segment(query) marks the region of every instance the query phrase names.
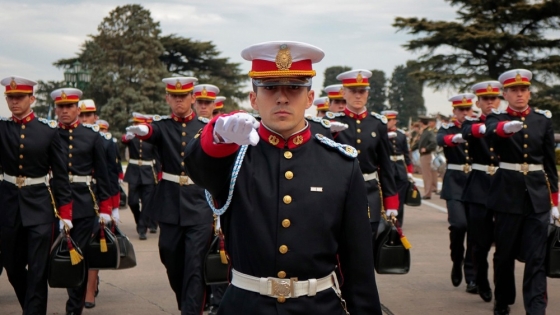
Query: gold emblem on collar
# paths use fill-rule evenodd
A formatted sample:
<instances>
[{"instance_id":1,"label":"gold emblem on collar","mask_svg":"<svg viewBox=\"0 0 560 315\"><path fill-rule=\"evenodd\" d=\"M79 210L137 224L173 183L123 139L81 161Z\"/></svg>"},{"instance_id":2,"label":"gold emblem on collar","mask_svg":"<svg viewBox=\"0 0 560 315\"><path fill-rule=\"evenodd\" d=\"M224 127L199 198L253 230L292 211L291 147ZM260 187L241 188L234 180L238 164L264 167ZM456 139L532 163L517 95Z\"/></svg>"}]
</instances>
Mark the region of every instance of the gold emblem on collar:
<instances>
[{"instance_id":1,"label":"gold emblem on collar","mask_svg":"<svg viewBox=\"0 0 560 315\"><path fill-rule=\"evenodd\" d=\"M10 83L10 88L13 90L17 89L17 84L13 78L12 79Z\"/></svg>"},{"instance_id":2,"label":"gold emblem on collar","mask_svg":"<svg viewBox=\"0 0 560 315\"><path fill-rule=\"evenodd\" d=\"M356 82L358 83L362 83L363 81L363 77L361 73L362 72L359 72L356 78Z\"/></svg>"},{"instance_id":3,"label":"gold emblem on collar","mask_svg":"<svg viewBox=\"0 0 560 315\"><path fill-rule=\"evenodd\" d=\"M275 146L279 143L279 139L275 136L274 135L270 135L268 138L269 143Z\"/></svg>"},{"instance_id":4,"label":"gold emblem on collar","mask_svg":"<svg viewBox=\"0 0 560 315\"><path fill-rule=\"evenodd\" d=\"M178 79L175 85L175 89L177 90L181 90L182 89L182 85L180 81Z\"/></svg>"},{"instance_id":5,"label":"gold emblem on collar","mask_svg":"<svg viewBox=\"0 0 560 315\"><path fill-rule=\"evenodd\" d=\"M296 136L293 140L292 140L295 145L301 145L303 142L303 136L301 135Z\"/></svg>"},{"instance_id":6,"label":"gold emblem on collar","mask_svg":"<svg viewBox=\"0 0 560 315\"><path fill-rule=\"evenodd\" d=\"M278 70L289 70L292 64L292 58L291 53L287 45L286 44L282 44L276 56L275 61Z\"/></svg>"}]
</instances>

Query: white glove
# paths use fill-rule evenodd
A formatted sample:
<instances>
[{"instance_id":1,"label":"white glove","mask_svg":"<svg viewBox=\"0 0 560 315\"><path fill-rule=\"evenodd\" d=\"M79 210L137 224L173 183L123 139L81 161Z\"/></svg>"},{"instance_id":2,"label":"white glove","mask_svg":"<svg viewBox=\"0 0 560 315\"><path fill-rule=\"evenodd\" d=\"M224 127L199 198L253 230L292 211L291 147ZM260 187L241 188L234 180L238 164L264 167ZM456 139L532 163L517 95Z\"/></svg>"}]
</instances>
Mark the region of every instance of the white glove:
<instances>
[{"instance_id":1,"label":"white glove","mask_svg":"<svg viewBox=\"0 0 560 315\"><path fill-rule=\"evenodd\" d=\"M410 181L413 181L414 179L413 174L411 173L407 173L407 176Z\"/></svg>"},{"instance_id":2,"label":"white glove","mask_svg":"<svg viewBox=\"0 0 560 315\"><path fill-rule=\"evenodd\" d=\"M118 179L119 186L120 185L124 184L123 183L123 179Z\"/></svg>"},{"instance_id":3,"label":"white glove","mask_svg":"<svg viewBox=\"0 0 560 315\"><path fill-rule=\"evenodd\" d=\"M148 134L149 132L149 127L145 125L137 125L135 126L130 126L126 128L127 134L130 133L141 136L144 136Z\"/></svg>"},{"instance_id":4,"label":"white glove","mask_svg":"<svg viewBox=\"0 0 560 315\"><path fill-rule=\"evenodd\" d=\"M59 230L63 230L65 226L65 222L69 229L71 229L73 228L73 225L71 221L72 220L62 219L59 222Z\"/></svg>"},{"instance_id":5,"label":"white glove","mask_svg":"<svg viewBox=\"0 0 560 315\"><path fill-rule=\"evenodd\" d=\"M485 134L486 130L486 126L483 124L481 124L479 128L479 133L481 134Z\"/></svg>"},{"instance_id":6,"label":"white glove","mask_svg":"<svg viewBox=\"0 0 560 315\"><path fill-rule=\"evenodd\" d=\"M348 129L348 125L340 122L334 121L332 122L330 122L330 127L331 133L334 133L342 131Z\"/></svg>"},{"instance_id":7,"label":"white glove","mask_svg":"<svg viewBox=\"0 0 560 315\"><path fill-rule=\"evenodd\" d=\"M504 124L503 128L506 134L507 133L514 133L520 131L523 127L523 122L519 121L511 121Z\"/></svg>"},{"instance_id":8,"label":"white glove","mask_svg":"<svg viewBox=\"0 0 560 315\"><path fill-rule=\"evenodd\" d=\"M452 141L454 143L464 143L467 142L463 139L462 134L458 133L453 136Z\"/></svg>"},{"instance_id":9,"label":"white glove","mask_svg":"<svg viewBox=\"0 0 560 315\"><path fill-rule=\"evenodd\" d=\"M101 222L103 220L105 224L109 224L112 220L111 216L107 214L103 213L100 213L99 218L99 222Z\"/></svg>"},{"instance_id":10,"label":"white glove","mask_svg":"<svg viewBox=\"0 0 560 315\"><path fill-rule=\"evenodd\" d=\"M553 224L555 220L559 219L560 218L560 214L557 206L553 206L551 210L551 216L550 221L551 219L551 224Z\"/></svg>"},{"instance_id":11,"label":"white glove","mask_svg":"<svg viewBox=\"0 0 560 315\"><path fill-rule=\"evenodd\" d=\"M393 216L398 216L398 210L394 209L389 209L387 210L386 211L386 215L389 219L390 218Z\"/></svg>"},{"instance_id":12,"label":"white glove","mask_svg":"<svg viewBox=\"0 0 560 315\"><path fill-rule=\"evenodd\" d=\"M389 132L388 133L388 137L389 139L393 139L393 138L397 137L397 133L393 131Z\"/></svg>"},{"instance_id":13,"label":"white glove","mask_svg":"<svg viewBox=\"0 0 560 315\"><path fill-rule=\"evenodd\" d=\"M247 145L249 144L255 146L259 140L259 136L256 130L260 124L253 116L246 113L237 113L230 116L222 116L217 119L214 128L214 139L221 137L223 139L223 143L235 143L239 145Z\"/></svg>"},{"instance_id":14,"label":"white glove","mask_svg":"<svg viewBox=\"0 0 560 315\"><path fill-rule=\"evenodd\" d=\"M134 133L130 131L127 131L125 135L125 139L128 140L133 140L131 139L135 138L135 134ZM126 129L128 130L128 128Z\"/></svg>"},{"instance_id":15,"label":"white glove","mask_svg":"<svg viewBox=\"0 0 560 315\"><path fill-rule=\"evenodd\" d=\"M111 215L113 219L113 220L117 226L120 221L119 209L118 208L114 208L112 211L112 215Z\"/></svg>"}]
</instances>

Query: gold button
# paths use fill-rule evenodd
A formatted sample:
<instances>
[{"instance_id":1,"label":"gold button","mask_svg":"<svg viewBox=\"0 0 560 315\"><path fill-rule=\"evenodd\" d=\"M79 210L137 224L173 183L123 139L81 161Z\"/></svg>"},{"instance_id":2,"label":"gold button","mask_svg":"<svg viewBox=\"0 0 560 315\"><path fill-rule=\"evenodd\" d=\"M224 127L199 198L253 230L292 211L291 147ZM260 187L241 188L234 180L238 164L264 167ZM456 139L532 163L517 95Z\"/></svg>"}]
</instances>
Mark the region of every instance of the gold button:
<instances>
[{"instance_id":1,"label":"gold button","mask_svg":"<svg viewBox=\"0 0 560 315\"><path fill-rule=\"evenodd\" d=\"M73 149L73 146L71 145L69 145L69 149Z\"/></svg>"},{"instance_id":2,"label":"gold button","mask_svg":"<svg viewBox=\"0 0 560 315\"><path fill-rule=\"evenodd\" d=\"M293 172L289 171L285 172L285 178L289 180L291 180L292 179L294 175L293 176Z\"/></svg>"},{"instance_id":3,"label":"gold button","mask_svg":"<svg viewBox=\"0 0 560 315\"><path fill-rule=\"evenodd\" d=\"M490 150L492 152L495 150L491 147Z\"/></svg>"},{"instance_id":4,"label":"gold button","mask_svg":"<svg viewBox=\"0 0 560 315\"><path fill-rule=\"evenodd\" d=\"M361 133L361 129L358 128L357 131L357 133Z\"/></svg>"},{"instance_id":5,"label":"gold button","mask_svg":"<svg viewBox=\"0 0 560 315\"><path fill-rule=\"evenodd\" d=\"M284 303L286 300L286 298L282 296L281 296L277 298L277 302L280 303Z\"/></svg>"},{"instance_id":6,"label":"gold button","mask_svg":"<svg viewBox=\"0 0 560 315\"><path fill-rule=\"evenodd\" d=\"M361 150L357 150L358 154L362 153L361 152Z\"/></svg>"},{"instance_id":7,"label":"gold button","mask_svg":"<svg viewBox=\"0 0 560 315\"><path fill-rule=\"evenodd\" d=\"M23 159L24 156L23 155L19 155L19 158L22 159Z\"/></svg>"},{"instance_id":8,"label":"gold button","mask_svg":"<svg viewBox=\"0 0 560 315\"><path fill-rule=\"evenodd\" d=\"M492 161L494 158L494 156L491 156Z\"/></svg>"},{"instance_id":9,"label":"gold button","mask_svg":"<svg viewBox=\"0 0 560 315\"><path fill-rule=\"evenodd\" d=\"M20 171L23 167L22 165L19 165L19 166Z\"/></svg>"},{"instance_id":10,"label":"gold button","mask_svg":"<svg viewBox=\"0 0 560 315\"><path fill-rule=\"evenodd\" d=\"M521 117L521 120L524 121L525 121L525 117Z\"/></svg>"},{"instance_id":11,"label":"gold button","mask_svg":"<svg viewBox=\"0 0 560 315\"><path fill-rule=\"evenodd\" d=\"M524 144L523 147L526 148L529 146L526 144Z\"/></svg>"},{"instance_id":12,"label":"gold button","mask_svg":"<svg viewBox=\"0 0 560 315\"><path fill-rule=\"evenodd\" d=\"M526 134L523 136L526 138L528 138L528 135Z\"/></svg>"},{"instance_id":13,"label":"gold button","mask_svg":"<svg viewBox=\"0 0 560 315\"><path fill-rule=\"evenodd\" d=\"M525 128L529 127L525 124L524 126L523 124L523 128L527 129Z\"/></svg>"},{"instance_id":14,"label":"gold button","mask_svg":"<svg viewBox=\"0 0 560 315\"><path fill-rule=\"evenodd\" d=\"M73 140L73 136L69 136L69 140Z\"/></svg>"},{"instance_id":15,"label":"gold button","mask_svg":"<svg viewBox=\"0 0 560 315\"><path fill-rule=\"evenodd\" d=\"M184 123L183 122L182 127L186 127L186 123Z\"/></svg>"},{"instance_id":16,"label":"gold button","mask_svg":"<svg viewBox=\"0 0 560 315\"><path fill-rule=\"evenodd\" d=\"M467 149L463 150L466 152L464 153L468 153L468 150Z\"/></svg>"},{"instance_id":17,"label":"gold button","mask_svg":"<svg viewBox=\"0 0 560 315\"><path fill-rule=\"evenodd\" d=\"M524 158L527 158L529 156L526 154L524 154Z\"/></svg>"},{"instance_id":18,"label":"gold button","mask_svg":"<svg viewBox=\"0 0 560 315\"><path fill-rule=\"evenodd\" d=\"M293 155L290 151L286 151L285 153L284 151L284 157L287 159L291 159Z\"/></svg>"},{"instance_id":19,"label":"gold button","mask_svg":"<svg viewBox=\"0 0 560 315\"><path fill-rule=\"evenodd\" d=\"M284 271L279 271L277 274L278 278L282 278L281 279L286 277L286 272Z\"/></svg>"},{"instance_id":20,"label":"gold button","mask_svg":"<svg viewBox=\"0 0 560 315\"><path fill-rule=\"evenodd\" d=\"M186 136L186 132L182 132L182 136Z\"/></svg>"},{"instance_id":21,"label":"gold button","mask_svg":"<svg viewBox=\"0 0 560 315\"><path fill-rule=\"evenodd\" d=\"M184 162L181 162L181 166L184 166Z\"/></svg>"},{"instance_id":22,"label":"gold button","mask_svg":"<svg viewBox=\"0 0 560 315\"><path fill-rule=\"evenodd\" d=\"M185 172L181 172L182 177L183 176L186 175Z\"/></svg>"},{"instance_id":23,"label":"gold button","mask_svg":"<svg viewBox=\"0 0 560 315\"><path fill-rule=\"evenodd\" d=\"M68 166L71 167L72 165L72 163L68 163Z\"/></svg>"},{"instance_id":24,"label":"gold button","mask_svg":"<svg viewBox=\"0 0 560 315\"><path fill-rule=\"evenodd\" d=\"M360 120L356 120L356 123L359 124L362 122Z\"/></svg>"},{"instance_id":25,"label":"gold button","mask_svg":"<svg viewBox=\"0 0 560 315\"><path fill-rule=\"evenodd\" d=\"M186 146L186 142L182 142L182 146Z\"/></svg>"},{"instance_id":26,"label":"gold button","mask_svg":"<svg viewBox=\"0 0 560 315\"><path fill-rule=\"evenodd\" d=\"M288 252L288 247L285 245L281 245L279 248L279 252L282 254L284 254Z\"/></svg>"},{"instance_id":27,"label":"gold button","mask_svg":"<svg viewBox=\"0 0 560 315\"><path fill-rule=\"evenodd\" d=\"M139 152L142 152L142 149L139 149Z\"/></svg>"},{"instance_id":28,"label":"gold button","mask_svg":"<svg viewBox=\"0 0 560 315\"><path fill-rule=\"evenodd\" d=\"M26 127L26 126L22 124L22 125L21 129L25 129Z\"/></svg>"},{"instance_id":29,"label":"gold button","mask_svg":"<svg viewBox=\"0 0 560 315\"><path fill-rule=\"evenodd\" d=\"M69 154L69 158L72 158L72 154Z\"/></svg>"},{"instance_id":30,"label":"gold button","mask_svg":"<svg viewBox=\"0 0 560 315\"><path fill-rule=\"evenodd\" d=\"M289 219L285 219L282 221L282 225L285 229L286 228L290 227L291 223Z\"/></svg>"},{"instance_id":31,"label":"gold button","mask_svg":"<svg viewBox=\"0 0 560 315\"><path fill-rule=\"evenodd\" d=\"M283 198L283 202L286 204L290 204L292 201L292 197L289 195L285 195Z\"/></svg>"},{"instance_id":32,"label":"gold button","mask_svg":"<svg viewBox=\"0 0 560 315\"><path fill-rule=\"evenodd\" d=\"M468 142L463 143L466 145L464 146L468 146Z\"/></svg>"},{"instance_id":33,"label":"gold button","mask_svg":"<svg viewBox=\"0 0 560 315\"><path fill-rule=\"evenodd\" d=\"M357 139L356 141L359 145L361 143L361 139Z\"/></svg>"},{"instance_id":34,"label":"gold button","mask_svg":"<svg viewBox=\"0 0 560 315\"><path fill-rule=\"evenodd\" d=\"M185 154L184 152L181 152L181 153L182 158Z\"/></svg>"},{"instance_id":35,"label":"gold button","mask_svg":"<svg viewBox=\"0 0 560 315\"><path fill-rule=\"evenodd\" d=\"M22 139L26 138L25 137L25 135L23 134L19 137Z\"/></svg>"},{"instance_id":36,"label":"gold button","mask_svg":"<svg viewBox=\"0 0 560 315\"><path fill-rule=\"evenodd\" d=\"M73 133L73 130L71 129L70 128L69 133Z\"/></svg>"},{"instance_id":37,"label":"gold button","mask_svg":"<svg viewBox=\"0 0 560 315\"><path fill-rule=\"evenodd\" d=\"M22 144L20 144L20 148L23 149L24 147L24 145Z\"/></svg>"}]
</instances>

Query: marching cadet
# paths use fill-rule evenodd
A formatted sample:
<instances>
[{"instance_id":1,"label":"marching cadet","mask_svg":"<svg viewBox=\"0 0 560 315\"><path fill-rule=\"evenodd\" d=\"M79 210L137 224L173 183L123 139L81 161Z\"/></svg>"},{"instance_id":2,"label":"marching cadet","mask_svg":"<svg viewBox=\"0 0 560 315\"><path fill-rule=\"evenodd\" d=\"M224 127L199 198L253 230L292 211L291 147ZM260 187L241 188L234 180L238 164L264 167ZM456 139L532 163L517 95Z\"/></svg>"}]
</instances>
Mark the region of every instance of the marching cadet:
<instances>
[{"instance_id":1,"label":"marching cadet","mask_svg":"<svg viewBox=\"0 0 560 315\"><path fill-rule=\"evenodd\" d=\"M311 64L321 60L325 53L310 44L286 41L256 44L243 50L242 57L253 62L250 74L254 88L250 95L251 106L263 117L260 126L251 114L237 113L215 117L189 145L185 161L193 179L211 193L218 207L214 212L219 214L230 208L220 219L232 268L231 284L226 291L218 314L344 314L345 310L353 314L382 314L374 276L371 249L371 232L368 226L366 190L354 148L336 143L321 135L312 135L304 113L312 104L315 93L310 89L312 76L316 75ZM345 280L341 292L335 272L337 262Z\"/></svg>"},{"instance_id":2,"label":"marching cadet","mask_svg":"<svg viewBox=\"0 0 560 315\"><path fill-rule=\"evenodd\" d=\"M451 124L442 124L437 134L437 144L443 148L445 157L447 161L447 168L442 182L441 198L446 200L449 227L451 258L453 265L451 273L451 280L454 287L459 286L463 278L463 268L467 285L466 292L474 294L478 293L475 281L475 274L472 261L472 245L468 231L468 209L462 199L462 195L470 170L469 160L466 159L470 148L462 136L462 124L467 116L471 116L474 94L467 93L453 96L448 100L452 103L454 119ZM467 247L465 251L465 235Z\"/></svg>"},{"instance_id":3,"label":"marching cadet","mask_svg":"<svg viewBox=\"0 0 560 315\"><path fill-rule=\"evenodd\" d=\"M128 183L128 204L134 216L137 231L140 240L146 240L148 227L155 232L155 222L151 222L150 214L147 207L151 204L151 200L158 181L157 173L154 162L157 158L157 148L148 142L138 139L132 133L128 133L122 136L122 143L128 147L129 153L129 157L128 166L123 180ZM152 116L133 112L132 115L132 121L133 125L146 124L150 124L153 120Z\"/></svg>"},{"instance_id":4,"label":"marching cadet","mask_svg":"<svg viewBox=\"0 0 560 315\"><path fill-rule=\"evenodd\" d=\"M182 314L200 314L203 307L204 294L203 261L209 247L212 234L212 213L206 201L204 190L193 183L188 174L183 160L187 144L207 122L207 118L197 117L192 109L194 84L197 79L193 77L174 77L163 79L166 84L166 100L172 111L172 116L154 116L152 124L131 126L126 129L137 135L138 138L157 146L162 165L162 181L157 185L153 200L157 207L156 219L160 226L159 248L161 261L165 265L170 284L176 296L178 306Z\"/></svg>"},{"instance_id":5,"label":"marching cadet","mask_svg":"<svg viewBox=\"0 0 560 315\"><path fill-rule=\"evenodd\" d=\"M358 69L340 73L336 79L342 81L343 89L342 94L347 103L342 116L335 117L335 120L348 125L348 129L341 132L335 136L335 141L356 147L358 154L358 160L366 185L369 209L370 222L374 240L376 236L381 216L382 206L388 217L398 216L399 200L395 183L393 166L390 159L391 147L387 133L387 117L373 112L367 113L366 104L370 88L368 81L372 74L369 70Z\"/></svg>"},{"instance_id":6,"label":"marching cadet","mask_svg":"<svg viewBox=\"0 0 560 315\"><path fill-rule=\"evenodd\" d=\"M214 102L214 109L212 113L212 115L213 117L219 115L223 113L224 109L224 102L227 98L223 96L217 96Z\"/></svg>"},{"instance_id":7,"label":"marching cadet","mask_svg":"<svg viewBox=\"0 0 560 315\"><path fill-rule=\"evenodd\" d=\"M346 101L342 94L343 88L343 84L336 84L334 85L330 85L324 88L324 92L328 94L327 95L329 100L329 112L336 113L343 112L346 107Z\"/></svg>"},{"instance_id":8,"label":"marching cadet","mask_svg":"<svg viewBox=\"0 0 560 315\"><path fill-rule=\"evenodd\" d=\"M476 105L482 112L479 118L466 117L462 125L462 137L467 141L469 149L467 156L472 169L468 177L461 199L467 204L469 231L472 244L473 259L476 276L475 283L477 284L480 297L487 302L492 301L492 292L488 278L488 254L493 243L494 223L494 212L486 207L488 196L493 175L498 167L498 158L489 140L480 132L480 128L485 128L486 117L500 105L500 94L501 84L497 81L485 81L473 85L471 89L477 97Z\"/></svg>"},{"instance_id":9,"label":"marching cadet","mask_svg":"<svg viewBox=\"0 0 560 315\"><path fill-rule=\"evenodd\" d=\"M98 215L100 221L111 222L113 205L110 193L110 186L106 153L97 125L85 125L80 122L79 117L80 111L91 112L91 102L83 102L78 106L83 91L73 88L64 88L51 91L51 97L54 101L56 114L58 118L58 129L65 151L65 160L71 185L74 208L72 222L74 226L71 232L71 236L78 246L82 249L87 268L87 247ZM87 275L80 287L67 289L69 298L66 304L66 315L72 315L81 314L85 304L85 297L88 280ZM96 182L95 195L92 185L94 178ZM96 213L96 203L99 208L99 214Z\"/></svg>"},{"instance_id":10,"label":"marching cadet","mask_svg":"<svg viewBox=\"0 0 560 315\"><path fill-rule=\"evenodd\" d=\"M329 110L329 98L327 97L321 97L314 100L313 105L315 105L317 110L316 117L323 118Z\"/></svg>"},{"instance_id":11,"label":"marching cadet","mask_svg":"<svg viewBox=\"0 0 560 315\"><path fill-rule=\"evenodd\" d=\"M404 204L408 186L410 180L413 180L413 166L410 157L407 138L405 132L396 127L398 112L393 110L387 110L380 113L387 118L387 124L388 136L391 146L390 157L395 176L395 181L399 197L399 205L397 219L402 227L404 223Z\"/></svg>"},{"instance_id":12,"label":"marching cadet","mask_svg":"<svg viewBox=\"0 0 560 315\"><path fill-rule=\"evenodd\" d=\"M506 111L493 110L486 120L486 126L482 132L492 141L495 152L500 158L499 167L491 184L487 201L487 207L495 212L495 240L494 269L495 299L494 315L509 314L509 306L515 302L514 261L521 250L525 261L523 285L523 294L524 306L527 314L536 315L545 314L547 303L547 282L545 270L545 263L547 236L547 226L552 218L558 218L558 177L555 164L554 135L550 112L531 108L528 103L531 94L530 89L532 73L524 69L515 69L503 73L498 79L503 87L503 97L509 103Z\"/></svg>"},{"instance_id":13,"label":"marching cadet","mask_svg":"<svg viewBox=\"0 0 560 315\"><path fill-rule=\"evenodd\" d=\"M56 122L37 118L30 107L35 101L33 89L37 82L14 75L0 81L5 88L6 101L13 117L0 119L0 162L3 172L3 179L0 183L0 210L1 250L7 275L25 315L46 314L48 297L47 278L47 269L55 220L51 199L55 201L61 219L58 228L62 229L65 225L72 229L72 212L73 207L69 181L67 173L65 150L56 128ZM53 173L49 181L49 172Z\"/></svg>"},{"instance_id":14,"label":"marching cadet","mask_svg":"<svg viewBox=\"0 0 560 315\"><path fill-rule=\"evenodd\" d=\"M194 87L193 93L195 99L194 108L197 116L208 119L212 119L215 106L215 101L219 92L219 88L213 85L209 84L199 84Z\"/></svg>"}]
</instances>

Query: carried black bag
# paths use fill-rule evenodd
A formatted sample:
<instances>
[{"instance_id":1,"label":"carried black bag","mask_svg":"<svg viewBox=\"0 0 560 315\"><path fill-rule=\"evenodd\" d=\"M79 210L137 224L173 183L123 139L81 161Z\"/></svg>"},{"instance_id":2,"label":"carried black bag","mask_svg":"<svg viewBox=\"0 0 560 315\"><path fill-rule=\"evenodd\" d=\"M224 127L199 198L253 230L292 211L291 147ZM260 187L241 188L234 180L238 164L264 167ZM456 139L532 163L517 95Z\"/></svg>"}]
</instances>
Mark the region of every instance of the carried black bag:
<instances>
[{"instance_id":1,"label":"carried black bag","mask_svg":"<svg viewBox=\"0 0 560 315\"><path fill-rule=\"evenodd\" d=\"M204 277L206 285L217 284L225 284L230 282L228 280L229 276L229 263L222 263L222 257L220 254L220 249L224 250L223 249L223 240L218 236L214 236L208 252L205 258L204 271Z\"/></svg>"},{"instance_id":2,"label":"carried black bag","mask_svg":"<svg viewBox=\"0 0 560 315\"><path fill-rule=\"evenodd\" d=\"M547 243L546 258L546 275L551 278L560 278L560 227L553 224L549 225L549 234Z\"/></svg>"},{"instance_id":3,"label":"carried black bag","mask_svg":"<svg viewBox=\"0 0 560 315\"><path fill-rule=\"evenodd\" d=\"M409 272L411 260L410 259L410 251L406 248L401 239L401 236L394 222L389 222L383 214L381 219L386 227L378 236L375 242L375 251L374 262L375 270L380 274L405 274Z\"/></svg>"},{"instance_id":4,"label":"carried black bag","mask_svg":"<svg viewBox=\"0 0 560 315\"><path fill-rule=\"evenodd\" d=\"M87 251L89 268L92 269L115 269L119 266L120 254L119 245L115 235L111 231L105 224L100 224L99 229L94 232L90 240Z\"/></svg>"},{"instance_id":5,"label":"carried black bag","mask_svg":"<svg viewBox=\"0 0 560 315\"><path fill-rule=\"evenodd\" d=\"M135 267L137 265L135 253L133 246L128 237L122 232L118 226L113 225L112 230L117 239L119 247L120 255L119 264L117 269L126 269Z\"/></svg>"},{"instance_id":6,"label":"carried black bag","mask_svg":"<svg viewBox=\"0 0 560 315\"><path fill-rule=\"evenodd\" d=\"M120 195L120 199L119 208L125 208L127 205L127 196L123 189L121 185L119 185Z\"/></svg>"},{"instance_id":7,"label":"carried black bag","mask_svg":"<svg viewBox=\"0 0 560 315\"><path fill-rule=\"evenodd\" d=\"M409 181L409 182L406 193L405 200L405 204L409 206L420 206L421 204L421 196L420 192L413 181Z\"/></svg>"},{"instance_id":8,"label":"carried black bag","mask_svg":"<svg viewBox=\"0 0 560 315\"><path fill-rule=\"evenodd\" d=\"M85 264L83 260L83 256L81 251L66 231L61 231L61 232L52 245L49 260L48 279L48 283L51 288L74 288L80 286L83 282L85 278L86 272Z\"/></svg>"}]
</instances>

